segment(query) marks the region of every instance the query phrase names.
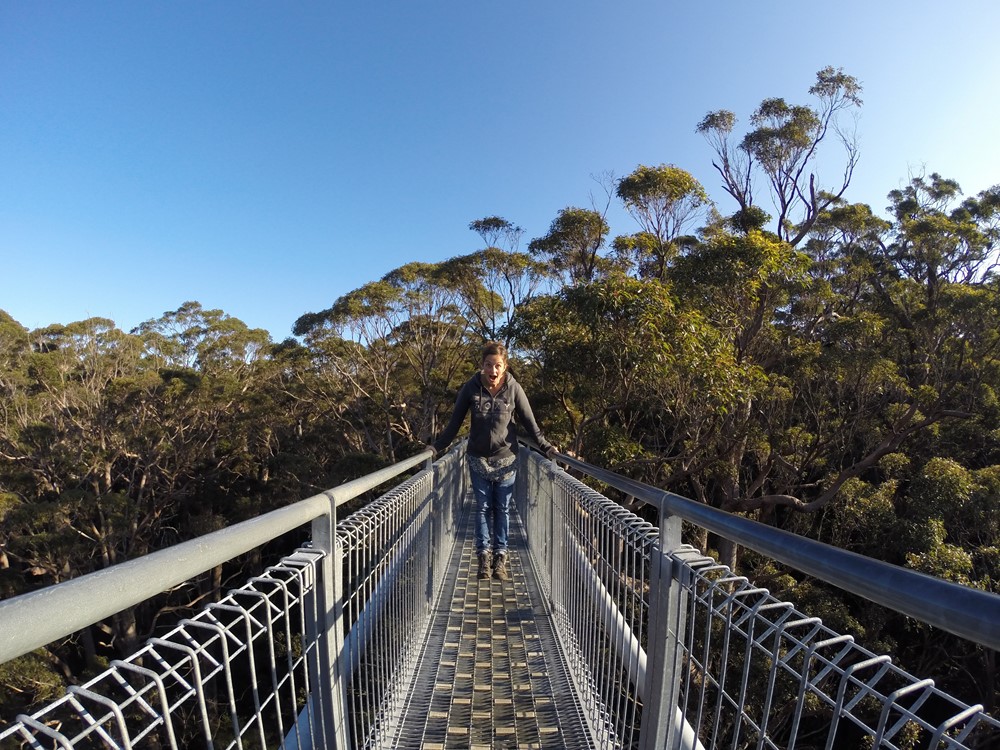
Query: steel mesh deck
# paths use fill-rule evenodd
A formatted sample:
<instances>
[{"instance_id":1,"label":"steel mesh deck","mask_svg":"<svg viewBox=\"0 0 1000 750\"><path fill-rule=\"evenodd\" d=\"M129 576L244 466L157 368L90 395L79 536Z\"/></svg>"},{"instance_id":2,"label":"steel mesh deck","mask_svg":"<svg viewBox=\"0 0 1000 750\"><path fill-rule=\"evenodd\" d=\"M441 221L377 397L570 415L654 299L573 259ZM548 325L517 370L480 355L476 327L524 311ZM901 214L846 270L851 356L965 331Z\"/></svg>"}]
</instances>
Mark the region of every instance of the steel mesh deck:
<instances>
[{"instance_id":1,"label":"steel mesh deck","mask_svg":"<svg viewBox=\"0 0 1000 750\"><path fill-rule=\"evenodd\" d=\"M394 748L420 748L431 750L463 748L584 748L592 746L585 719L572 688L529 560L521 521L512 511L510 529L509 581L477 579L474 543L474 512L468 511L462 523L462 536L455 546L448 573L409 692L409 697L391 744Z\"/></svg>"}]
</instances>

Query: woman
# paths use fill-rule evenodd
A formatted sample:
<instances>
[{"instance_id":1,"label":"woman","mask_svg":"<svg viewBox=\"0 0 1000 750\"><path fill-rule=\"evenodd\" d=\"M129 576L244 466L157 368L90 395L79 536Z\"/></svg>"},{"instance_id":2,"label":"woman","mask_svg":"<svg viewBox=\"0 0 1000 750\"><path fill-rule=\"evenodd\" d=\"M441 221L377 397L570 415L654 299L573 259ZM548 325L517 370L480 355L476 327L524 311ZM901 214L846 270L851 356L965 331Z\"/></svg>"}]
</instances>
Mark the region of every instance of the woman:
<instances>
[{"instance_id":1,"label":"woman","mask_svg":"<svg viewBox=\"0 0 1000 750\"><path fill-rule=\"evenodd\" d=\"M472 413L467 455L473 490L477 505L476 546L479 579L487 579L491 574L500 581L509 579L506 566L508 551L509 507L514 488L517 449L517 434L514 422L515 417L550 459L558 451L545 439L535 420L525 392L508 371L507 349L500 342L489 342L483 347L480 369L459 391L450 421L432 447L437 454L445 449L455 437L468 411Z\"/></svg>"}]
</instances>

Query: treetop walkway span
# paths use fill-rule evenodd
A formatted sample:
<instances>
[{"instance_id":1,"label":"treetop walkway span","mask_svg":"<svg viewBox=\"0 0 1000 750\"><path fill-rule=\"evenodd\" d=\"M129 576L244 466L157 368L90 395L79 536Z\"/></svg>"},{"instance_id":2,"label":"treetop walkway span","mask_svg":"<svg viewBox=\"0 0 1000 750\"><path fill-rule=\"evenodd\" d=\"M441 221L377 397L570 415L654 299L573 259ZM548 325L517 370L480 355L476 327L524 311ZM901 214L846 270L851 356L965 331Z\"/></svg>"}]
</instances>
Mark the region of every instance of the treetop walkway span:
<instances>
[{"instance_id":1,"label":"treetop walkway span","mask_svg":"<svg viewBox=\"0 0 1000 750\"><path fill-rule=\"evenodd\" d=\"M680 541L682 522L692 523L793 568L994 651L1000 648L1000 597L875 561L721 512L562 455L561 464L658 511L652 525L526 447L521 451L513 514L510 580L476 580L463 444L432 464L429 452L278 510L174 547L43 590L0 602L0 664L138 604L294 530L311 526L311 541L214 603L31 716L2 717L0 748L549 748L1000 748L1000 723L979 705L967 705L867 648ZM345 503L392 480L399 484L345 519L337 516Z\"/></svg>"}]
</instances>

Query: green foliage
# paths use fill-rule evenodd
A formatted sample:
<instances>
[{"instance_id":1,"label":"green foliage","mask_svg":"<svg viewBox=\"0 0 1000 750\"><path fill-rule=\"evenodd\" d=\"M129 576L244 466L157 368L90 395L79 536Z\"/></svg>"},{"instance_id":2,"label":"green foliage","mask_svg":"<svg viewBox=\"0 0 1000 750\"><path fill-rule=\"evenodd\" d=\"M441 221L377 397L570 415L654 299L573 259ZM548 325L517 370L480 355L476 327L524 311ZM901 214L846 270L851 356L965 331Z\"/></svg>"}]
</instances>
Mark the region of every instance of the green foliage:
<instances>
[{"instance_id":1,"label":"green foliage","mask_svg":"<svg viewBox=\"0 0 1000 750\"><path fill-rule=\"evenodd\" d=\"M933 537L935 542L927 552L909 553L906 557L907 565L914 569L936 577L968 585L973 568L972 556L967 552L959 547L945 543L936 532ZM931 525L937 526L938 522L932 520Z\"/></svg>"},{"instance_id":2,"label":"green foliage","mask_svg":"<svg viewBox=\"0 0 1000 750\"><path fill-rule=\"evenodd\" d=\"M783 286L801 279L808 266L808 259L775 237L759 231L753 230L743 235L718 234L689 254L678 260L669 277L678 289L683 289L685 299L695 299L716 314L724 314L729 325L736 325L735 318L740 317L770 295L783 295ZM780 307L781 298L767 299L773 307Z\"/></svg>"},{"instance_id":3,"label":"green foliage","mask_svg":"<svg viewBox=\"0 0 1000 750\"><path fill-rule=\"evenodd\" d=\"M664 279L668 262L679 252L678 239L682 234L711 202L702 185L688 172L672 165L662 165L655 167L640 165L634 172L618 182L616 194L642 229L640 241L632 243L616 241L615 248L619 255L635 261L642 277Z\"/></svg>"},{"instance_id":4,"label":"green foliage","mask_svg":"<svg viewBox=\"0 0 1000 750\"><path fill-rule=\"evenodd\" d=\"M862 103L860 96L862 88L858 81L850 75L844 73L841 68L834 69L831 65L817 72L817 82L809 89L809 93L823 100L832 100L843 99L847 103L860 107Z\"/></svg>"},{"instance_id":5,"label":"green foliage","mask_svg":"<svg viewBox=\"0 0 1000 750\"><path fill-rule=\"evenodd\" d=\"M616 193L630 210L641 209L651 201L656 201L668 207L681 201L690 200L698 204L708 203L709 199L703 187L689 172L672 165L662 165L655 167L640 165L628 176L619 181Z\"/></svg>"},{"instance_id":6,"label":"green foliage","mask_svg":"<svg viewBox=\"0 0 1000 750\"><path fill-rule=\"evenodd\" d=\"M485 243L487 249L503 249L512 252L516 249L524 230L505 219L497 216L491 216L478 220L472 221L469 225L469 229L477 233Z\"/></svg>"},{"instance_id":7,"label":"green foliage","mask_svg":"<svg viewBox=\"0 0 1000 750\"><path fill-rule=\"evenodd\" d=\"M746 206L748 207L742 208L730 217L729 223L737 233L743 234L747 234L752 231L758 231L763 230L766 225L772 218L766 211L756 206Z\"/></svg>"},{"instance_id":8,"label":"green foliage","mask_svg":"<svg viewBox=\"0 0 1000 750\"><path fill-rule=\"evenodd\" d=\"M10 597L106 567L263 512L326 486L327 466L346 451L326 414L317 412L311 360L289 346L275 350L267 335L221 313L189 303L127 333L98 318L28 332L7 320L0 321L0 520L0 595ZM212 595L211 582L179 589L93 629L107 628L111 637L83 637L82 641L99 643L84 656L77 641L52 644L46 652L52 663L74 666L129 654L151 630L161 611L186 613L200 595ZM16 673L0 680L11 701L47 700L50 692L21 687ZM32 680L39 685L64 684L63 669Z\"/></svg>"},{"instance_id":9,"label":"green foliage","mask_svg":"<svg viewBox=\"0 0 1000 750\"><path fill-rule=\"evenodd\" d=\"M808 91L817 101L812 105L793 105L778 96L764 99L750 117L752 128L736 145L732 140L737 121L736 115L726 109L707 114L696 128L713 148L716 158L713 164L723 180L723 187L737 202L743 211L755 206L754 177L759 173L768 187L776 209L776 232L784 240L796 246L805 239L820 215L843 195L849 184L859 155L854 135L839 123L839 115L846 110L861 106L861 86L856 79L840 70L828 67L818 71L816 82ZM810 171L823 143L832 132L843 147L845 162L843 181L832 192L816 185L816 174Z\"/></svg>"},{"instance_id":10,"label":"green foliage","mask_svg":"<svg viewBox=\"0 0 1000 750\"><path fill-rule=\"evenodd\" d=\"M448 260L443 265L445 275L454 282L471 334L485 340L501 340L510 343L513 333L512 329L519 306L532 297L543 283L555 275L547 264L536 260L526 253L510 252L491 246L483 250Z\"/></svg>"},{"instance_id":11,"label":"green foliage","mask_svg":"<svg viewBox=\"0 0 1000 750\"><path fill-rule=\"evenodd\" d=\"M4 663L0 664L0 705L4 706L5 714L11 717L32 707L54 700L62 695L65 689L63 680L46 657L43 651L39 650Z\"/></svg>"},{"instance_id":12,"label":"green foliage","mask_svg":"<svg viewBox=\"0 0 1000 750\"><path fill-rule=\"evenodd\" d=\"M1 524L16 507L19 503L19 499L16 494L8 492L0 493L0 522Z\"/></svg>"},{"instance_id":13,"label":"green foliage","mask_svg":"<svg viewBox=\"0 0 1000 750\"><path fill-rule=\"evenodd\" d=\"M908 509L912 518L921 519L943 519L956 517L968 502L974 490L975 482L974 475L952 459L936 457L926 463L921 473L915 477L910 487Z\"/></svg>"},{"instance_id":14,"label":"green foliage","mask_svg":"<svg viewBox=\"0 0 1000 750\"><path fill-rule=\"evenodd\" d=\"M609 227L603 215L593 210L569 207L561 210L551 224L548 234L529 243L529 251L534 255L549 261L557 272L565 276L571 284L587 283L595 280L612 268L600 252L604 246Z\"/></svg>"}]
</instances>

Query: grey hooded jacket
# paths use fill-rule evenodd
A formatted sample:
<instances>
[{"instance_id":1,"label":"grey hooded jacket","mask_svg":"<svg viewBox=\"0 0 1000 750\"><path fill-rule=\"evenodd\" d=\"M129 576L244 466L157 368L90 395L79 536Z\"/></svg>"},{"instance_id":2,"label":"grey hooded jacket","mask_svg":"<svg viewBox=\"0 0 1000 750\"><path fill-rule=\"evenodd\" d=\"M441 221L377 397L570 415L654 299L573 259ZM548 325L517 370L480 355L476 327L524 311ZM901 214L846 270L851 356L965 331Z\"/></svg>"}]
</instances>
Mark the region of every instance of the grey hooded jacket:
<instances>
[{"instance_id":1,"label":"grey hooded jacket","mask_svg":"<svg viewBox=\"0 0 1000 750\"><path fill-rule=\"evenodd\" d=\"M509 457L517 454L517 432L514 419L536 442L544 453L552 446L544 437L536 421L524 390L508 371L505 375L505 383L495 396L490 395L478 372L459 390L451 418L448 424L432 445L439 454L452 442L465 419L466 412L472 412L468 449L469 455L487 458Z\"/></svg>"}]
</instances>

